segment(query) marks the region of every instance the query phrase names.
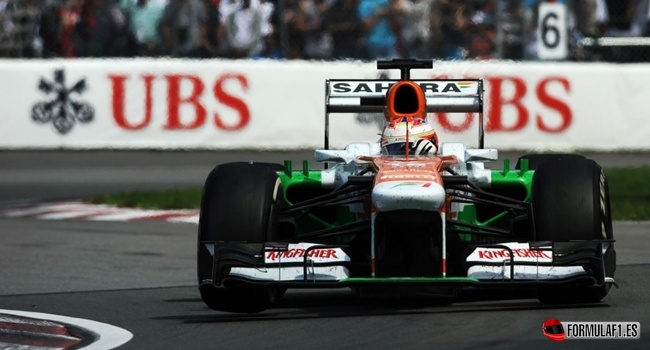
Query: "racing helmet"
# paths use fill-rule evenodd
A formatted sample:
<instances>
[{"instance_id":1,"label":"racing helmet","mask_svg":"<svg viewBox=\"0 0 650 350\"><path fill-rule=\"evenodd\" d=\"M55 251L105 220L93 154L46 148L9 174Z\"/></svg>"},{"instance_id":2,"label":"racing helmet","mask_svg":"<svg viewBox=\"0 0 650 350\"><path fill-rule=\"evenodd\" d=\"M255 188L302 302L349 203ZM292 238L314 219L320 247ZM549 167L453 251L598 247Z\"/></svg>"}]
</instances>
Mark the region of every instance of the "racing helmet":
<instances>
[{"instance_id":1,"label":"racing helmet","mask_svg":"<svg viewBox=\"0 0 650 350\"><path fill-rule=\"evenodd\" d=\"M406 155L407 143L408 138L409 155L425 153L435 153L438 148L438 139L435 131L427 119L416 117L401 117L403 118L394 119L386 123L382 133L380 142L381 146L382 154L393 155ZM427 140L431 142L435 148L422 150L416 146L421 140Z\"/></svg>"}]
</instances>

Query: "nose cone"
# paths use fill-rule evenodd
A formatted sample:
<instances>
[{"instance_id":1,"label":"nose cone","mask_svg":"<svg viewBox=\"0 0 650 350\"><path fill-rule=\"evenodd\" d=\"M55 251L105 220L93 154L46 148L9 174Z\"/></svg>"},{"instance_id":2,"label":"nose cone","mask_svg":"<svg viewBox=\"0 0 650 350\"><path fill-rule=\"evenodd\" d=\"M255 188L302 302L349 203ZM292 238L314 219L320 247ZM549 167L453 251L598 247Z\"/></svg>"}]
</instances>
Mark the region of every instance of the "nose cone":
<instances>
[{"instance_id":1,"label":"nose cone","mask_svg":"<svg viewBox=\"0 0 650 350\"><path fill-rule=\"evenodd\" d=\"M372 194L372 200L373 204L378 211L387 211L405 209L433 211L439 211L445 203L446 196L444 188L439 184L435 182L408 181L388 181L377 184L373 189Z\"/></svg>"}]
</instances>

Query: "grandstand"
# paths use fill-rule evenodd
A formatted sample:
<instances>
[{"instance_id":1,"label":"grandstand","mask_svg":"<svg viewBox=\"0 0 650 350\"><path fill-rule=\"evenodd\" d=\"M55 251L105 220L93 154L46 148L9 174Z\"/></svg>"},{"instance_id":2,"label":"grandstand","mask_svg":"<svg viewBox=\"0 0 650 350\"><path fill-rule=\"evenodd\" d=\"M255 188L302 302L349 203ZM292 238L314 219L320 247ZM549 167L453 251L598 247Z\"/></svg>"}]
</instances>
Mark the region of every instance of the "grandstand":
<instances>
[{"instance_id":1,"label":"grandstand","mask_svg":"<svg viewBox=\"0 0 650 350\"><path fill-rule=\"evenodd\" d=\"M389 56L443 59L448 60L483 59L538 60L539 26L538 10L541 3L565 4L568 14L562 26L568 38L568 52L562 60L581 61L650 62L649 0L0 0L0 57L10 58L97 57L130 57L134 56L208 58L272 58L329 60L347 58L372 60Z\"/></svg>"}]
</instances>

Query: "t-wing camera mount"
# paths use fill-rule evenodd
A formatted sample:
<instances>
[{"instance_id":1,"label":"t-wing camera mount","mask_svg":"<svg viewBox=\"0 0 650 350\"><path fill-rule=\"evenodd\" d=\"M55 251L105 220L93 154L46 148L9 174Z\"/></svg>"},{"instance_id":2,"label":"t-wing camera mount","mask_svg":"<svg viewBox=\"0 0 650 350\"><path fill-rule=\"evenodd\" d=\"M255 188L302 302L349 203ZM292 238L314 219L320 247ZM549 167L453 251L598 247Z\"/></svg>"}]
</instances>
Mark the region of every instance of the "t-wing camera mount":
<instances>
[{"instance_id":1,"label":"t-wing camera mount","mask_svg":"<svg viewBox=\"0 0 650 350\"><path fill-rule=\"evenodd\" d=\"M383 60L377 61L377 69L400 69L401 75L400 80L410 80L410 69L429 69L433 67L433 60L403 59L393 59L391 60Z\"/></svg>"}]
</instances>

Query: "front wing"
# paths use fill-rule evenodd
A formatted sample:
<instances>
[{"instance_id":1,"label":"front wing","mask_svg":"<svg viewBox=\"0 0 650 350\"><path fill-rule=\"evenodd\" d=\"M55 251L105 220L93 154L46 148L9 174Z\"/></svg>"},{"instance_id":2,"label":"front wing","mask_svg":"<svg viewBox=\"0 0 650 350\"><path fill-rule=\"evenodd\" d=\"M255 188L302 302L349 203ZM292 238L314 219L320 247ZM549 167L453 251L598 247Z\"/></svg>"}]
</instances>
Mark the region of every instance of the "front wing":
<instances>
[{"instance_id":1,"label":"front wing","mask_svg":"<svg viewBox=\"0 0 650 350\"><path fill-rule=\"evenodd\" d=\"M551 284L560 285L600 286L606 283L614 283L613 278L606 276L604 254L614 252L610 241L582 241L578 242L548 242L508 243L472 246L464 262L467 274L463 276L434 276L390 277L352 276L350 267L352 260L344 246L335 246L310 243L285 243L273 242L261 243L201 242L200 248L208 251L212 257L212 279L200 281L202 285L224 286L261 285L290 288L380 286L401 286L416 285L420 286L529 287Z\"/></svg>"}]
</instances>

